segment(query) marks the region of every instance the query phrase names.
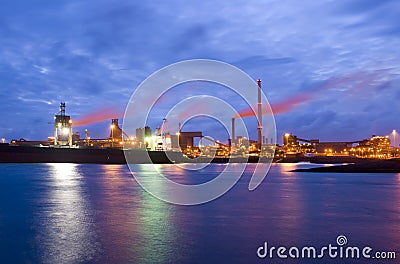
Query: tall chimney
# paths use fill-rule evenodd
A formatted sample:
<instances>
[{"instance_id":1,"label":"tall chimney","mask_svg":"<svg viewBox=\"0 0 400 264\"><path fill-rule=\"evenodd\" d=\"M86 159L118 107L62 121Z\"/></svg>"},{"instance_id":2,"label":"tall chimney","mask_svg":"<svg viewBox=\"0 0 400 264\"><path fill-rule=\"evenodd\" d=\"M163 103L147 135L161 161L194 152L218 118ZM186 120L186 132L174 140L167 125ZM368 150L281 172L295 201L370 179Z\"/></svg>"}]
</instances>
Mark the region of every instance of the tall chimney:
<instances>
[{"instance_id":1,"label":"tall chimney","mask_svg":"<svg viewBox=\"0 0 400 264\"><path fill-rule=\"evenodd\" d=\"M232 142L231 140L232 145L232 147L235 142L235 118L232 118L232 134L231 132Z\"/></svg>"},{"instance_id":2,"label":"tall chimney","mask_svg":"<svg viewBox=\"0 0 400 264\"><path fill-rule=\"evenodd\" d=\"M258 86L258 109L257 113L258 127L258 148L261 149L262 143L262 111L261 94L261 79L259 79L257 80Z\"/></svg>"}]
</instances>

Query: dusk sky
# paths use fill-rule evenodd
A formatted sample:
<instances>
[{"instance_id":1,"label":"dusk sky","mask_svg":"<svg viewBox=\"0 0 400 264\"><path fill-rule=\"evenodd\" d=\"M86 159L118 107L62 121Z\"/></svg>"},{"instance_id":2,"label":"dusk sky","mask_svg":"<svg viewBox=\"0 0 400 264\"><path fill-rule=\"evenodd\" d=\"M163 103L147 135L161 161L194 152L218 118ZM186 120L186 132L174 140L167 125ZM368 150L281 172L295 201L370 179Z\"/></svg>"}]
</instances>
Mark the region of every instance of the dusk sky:
<instances>
[{"instance_id":1,"label":"dusk sky","mask_svg":"<svg viewBox=\"0 0 400 264\"><path fill-rule=\"evenodd\" d=\"M45 139L52 134L53 115L58 111L60 101L66 101L68 113L74 120L106 107L118 113L123 112L135 88L156 70L182 60L202 58L220 60L238 67L255 79L262 79L262 86L271 105L282 109L275 116L279 143L283 133L290 132L303 138L318 138L325 141L365 139L373 135L389 135L393 129L399 130L400 92L400 2L369 0L345 1L294 1L102 1L61 1L47 0L35 1L3 1L0 10L0 136L8 141L14 138ZM94 132L93 137L108 136L109 120L89 126L73 128L83 134L85 127ZM282 107L287 103L294 107Z\"/></svg>"}]
</instances>

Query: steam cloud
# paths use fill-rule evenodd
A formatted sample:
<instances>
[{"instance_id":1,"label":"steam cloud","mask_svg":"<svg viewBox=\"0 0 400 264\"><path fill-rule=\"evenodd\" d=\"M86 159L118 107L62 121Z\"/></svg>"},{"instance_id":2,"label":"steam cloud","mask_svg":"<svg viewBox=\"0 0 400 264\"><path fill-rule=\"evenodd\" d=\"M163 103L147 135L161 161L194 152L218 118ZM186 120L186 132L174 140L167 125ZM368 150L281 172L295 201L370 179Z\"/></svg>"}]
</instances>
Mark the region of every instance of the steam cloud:
<instances>
[{"instance_id":1,"label":"steam cloud","mask_svg":"<svg viewBox=\"0 0 400 264\"><path fill-rule=\"evenodd\" d=\"M387 83L386 75L386 71L384 70L372 73L358 72L344 76L336 77L327 80L307 90L287 99L280 102L271 104L272 114L279 114L288 112L292 110L300 104L308 102L320 96L319 92L325 91L336 88L343 87L350 87L352 92L360 92L369 85L374 86L382 85L382 83ZM237 115L233 118L256 116L256 114L250 106L249 108L239 111ZM262 110L263 115L271 114L271 111L263 105ZM253 109L257 109L255 105Z\"/></svg>"},{"instance_id":2,"label":"steam cloud","mask_svg":"<svg viewBox=\"0 0 400 264\"><path fill-rule=\"evenodd\" d=\"M324 81L320 84L310 88L282 101L275 103L271 103L272 114L279 114L289 112L299 105L313 100L321 96L321 92L333 89L341 89L345 88L350 92L355 93L362 92L368 86L375 86L383 85L390 81L388 78L388 70L381 70L370 73L358 72L343 76L335 77ZM123 112L116 110L116 107L106 107L92 112L73 121L73 126L83 126L115 118L123 118ZM181 120L190 117L190 113L197 112L208 106L203 102L196 102L193 106L192 104L190 110L183 111L177 116ZM238 111L238 114L233 118L257 116L251 107ZM271 114L271 111L263 105L262 110L262 114L265 115ZM255 105L254 109L257 109Z\"/></svg>"},{"instance_id":3,"label":"steam cloud","mask_svg":"<svg viewBox=\"0 0 400 264\"><path fill-rule=\"evenodd\" d=\"M83 126L88 125L99 122L112 119L115 118L122 118L124 114L120 111L115 110L117 109L110 107L106 107L108 108L102 108L92 112L74 120L73 125L74 126Z\"/></svg>"}]
</instances>

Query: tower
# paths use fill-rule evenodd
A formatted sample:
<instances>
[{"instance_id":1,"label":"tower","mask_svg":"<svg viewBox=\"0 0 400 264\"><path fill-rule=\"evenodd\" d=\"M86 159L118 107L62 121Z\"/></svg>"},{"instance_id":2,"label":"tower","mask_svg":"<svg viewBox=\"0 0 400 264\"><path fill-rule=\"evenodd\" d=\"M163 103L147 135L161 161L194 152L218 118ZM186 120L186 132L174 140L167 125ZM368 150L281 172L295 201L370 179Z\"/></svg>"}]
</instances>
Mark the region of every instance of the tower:
<instances>
[{"instance_id":1,"label":"tower","mask_svg":"<svg viewBox=\"0 0 400 264\"><path fill-rule=\"evenodd\" d=\"M231 121L231 139L232 137L231 142L231 146L234 147L236 146L235 135L235 118L233 117Z\"/></svg>"},{"instance_id":2,"label":"tower","mask_svg":"<svg viewBox=\"0 0 400 264\"><path fill-rule=\"evenodd\" d=\"M65 114L65 102L61 102L60 105L60 110L59 114L55 115L54 120L55 118L54 129L54 145L57 146L67 146L71 147L72 145L72 120L70 116L66 115Z\"/></svg>"},{"instance_id":3,"label":"tower","mask_svg":"<svg viewBox=\"0 0 400 264\"><path fill-rule=\"evenodd\" d=\"M259 79L257 80L258 88L258 102L257 107L258 107L257 111L258 131L258 139L257 144L258 142L258 148L261 149L262 143L262 110L261 93L261 79Z\"/></svg>"},{"instance_id":4,"label":"tower","mask_svg":"<svg viewBox=\"0 0 400 264\"><path fill-rule=\"evenodd\" d=\"M111 147L114 147L114 142L122 142L122 130L119 126L118 121L118 119L112 119L111 122L110 131L110 135L109 139L111 140Z\"/></svg>"},{"instance_id":5,"label":"tower","mask_svg":"<svg viewBox=\"0 0 400 264\"><path fill-rule=\"evenodd\" d=\"M116 118L112 119L111 118L110 133L109 139L111 139L117 141L121 141L122 139L122 130L119 126L118 119L114 119Z\"/></svg>"}]
</instances>

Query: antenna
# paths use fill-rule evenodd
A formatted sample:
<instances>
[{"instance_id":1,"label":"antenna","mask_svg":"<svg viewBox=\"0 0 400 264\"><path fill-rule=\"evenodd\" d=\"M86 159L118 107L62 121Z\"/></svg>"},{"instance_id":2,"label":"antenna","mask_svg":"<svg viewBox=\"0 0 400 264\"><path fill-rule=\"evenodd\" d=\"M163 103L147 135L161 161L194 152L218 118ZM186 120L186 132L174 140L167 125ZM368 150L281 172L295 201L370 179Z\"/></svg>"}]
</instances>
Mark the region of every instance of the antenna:
<instances>
[{"instance_id":1,"label":"antenna","mask_svg":"<svg viewBox=\"0 0 400 264\"><path fill-rule=\"evenodd\" d=\"M65 107L65 102L60 102L60 114L63 116L65 116L65 111L66 105Z\"/></svg>"}]
</instances>

